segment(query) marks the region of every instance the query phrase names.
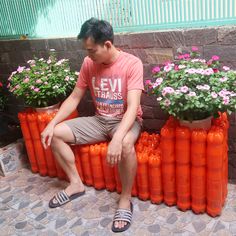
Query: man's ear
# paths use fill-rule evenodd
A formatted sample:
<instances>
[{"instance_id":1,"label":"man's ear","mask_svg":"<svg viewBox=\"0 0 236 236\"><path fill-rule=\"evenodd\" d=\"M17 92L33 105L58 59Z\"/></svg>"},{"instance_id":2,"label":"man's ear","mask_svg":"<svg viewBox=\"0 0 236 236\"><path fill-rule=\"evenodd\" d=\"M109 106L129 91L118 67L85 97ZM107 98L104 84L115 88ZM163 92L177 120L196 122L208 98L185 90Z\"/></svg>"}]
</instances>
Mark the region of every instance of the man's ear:
<instances>
[{"instance_id":1,"label":"man's ear","mask_svg":"<svg viewBox=\"0 0 236 236\"><path fill-rule=\"evenodd\" d=\"M112 45L111 41L107 40L107 42L106 40L104 44L109 50L112 46Z\"/></svg>"}]
</instances>

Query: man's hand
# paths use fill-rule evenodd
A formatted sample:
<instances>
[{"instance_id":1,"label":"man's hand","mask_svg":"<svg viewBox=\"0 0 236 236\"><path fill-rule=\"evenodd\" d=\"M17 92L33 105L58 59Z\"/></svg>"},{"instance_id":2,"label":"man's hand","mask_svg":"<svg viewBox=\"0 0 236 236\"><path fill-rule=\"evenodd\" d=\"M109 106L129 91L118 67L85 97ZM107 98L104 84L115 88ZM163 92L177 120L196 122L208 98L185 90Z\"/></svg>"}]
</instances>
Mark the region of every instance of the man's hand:
<instances>
[{"instance_id":1,"label":"man's hand","mask_svg":"<svg viewBox=\"0 0 236 236\"><path fill-rule=\"evenodd\" d=\"M50 123L46 126L46 127L41 134L41 141L43 145L44 149L45 149L50 146L53 135L54 128L54 124Z\"/></svg>"},{"instance_id":2,"label":"man's hand","mask_svg":"<svg viewBox=\"0 0 236 236\"><path fill-rule=\"evenodd\" d=\"M122 141L118 140L117 140L113 138L109 144L108 146L107 157L107 161L111 166L112 164L112 166L116 164L121 160L122 148Z\"/></svg>"}]
</instances>

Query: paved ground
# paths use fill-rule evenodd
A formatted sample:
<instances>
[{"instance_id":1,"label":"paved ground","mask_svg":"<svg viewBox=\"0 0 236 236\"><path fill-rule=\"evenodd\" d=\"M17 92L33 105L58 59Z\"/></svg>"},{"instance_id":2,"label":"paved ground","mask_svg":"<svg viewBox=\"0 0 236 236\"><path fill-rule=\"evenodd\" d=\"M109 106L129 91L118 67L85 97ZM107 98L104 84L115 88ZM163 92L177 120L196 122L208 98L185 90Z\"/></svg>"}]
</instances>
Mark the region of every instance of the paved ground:
<instances>
[{"instance_id":1,"label":"paved ground","mask_svg":"<svg viewBox=\"0 0 236 236\"><path fill-rule=\"evenodd\" d=\"M117 205L118 193L111 193L105 190L97 191L91 187L86 187L86 195L58 209L48 209L48 202L52 195L65 186L66 182L57 180L56 178L42 177L37 174L32 174L29 169L23 168L17 173L8 177L0 177L0 236L9 235L46 235L50 236L59 235L67 236L74 235L81 235L85 236L90 235L114 235L110 229L113 216ZM132 226L127 232L122 235L187 235L236 235L236 184L229 184L229 192L226 204L221 216L216 218L211 218L207 214L195 215L192 211L182 212L175 207L168 207L164 204L158 205L151 204L150 201L143 202L136 198L133 198L134 208L134 213Z\"/></svg>"}]
</instances>

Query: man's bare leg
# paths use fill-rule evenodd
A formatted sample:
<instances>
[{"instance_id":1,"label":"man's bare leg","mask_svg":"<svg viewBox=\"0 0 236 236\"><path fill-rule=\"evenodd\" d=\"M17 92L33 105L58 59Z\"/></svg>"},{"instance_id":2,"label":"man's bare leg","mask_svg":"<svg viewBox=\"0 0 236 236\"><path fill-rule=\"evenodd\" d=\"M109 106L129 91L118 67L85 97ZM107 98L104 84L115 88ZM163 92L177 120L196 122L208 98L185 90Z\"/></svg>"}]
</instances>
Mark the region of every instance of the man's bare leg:
<instances>
[{"instance_id":1,"label":"man's bare leg","mask_svg":"<svg viewBox=\"0 0 236 236\"><path fill-rule=\"evenodd\" d=\"M129 209L130 211L130 207L131 193L133 184L136 173L137 168L137 164L136 153L134 147L134 143L136 142L136 138L133 136L132 132L128 132L124 139L123 138L122 149L122 157L120 163L118 164L120 177L122 185L122 191L120 197L118 208ZM123 228L127 223L122 221L118 221L115 223L115 227L119 228Z\"/></svg>"},{"instance_id":2,"label":"man's bare leg","mask_svg":"<svg viewBox=\"0 0 236 236\"><path fill-rule=\"evenodd\" d=\"M65 172L68 177L70 182L69 186L65 189L66 193L70 196L75 193L81 192L85 189L77 170L75 163L75 156L67 142L73 142L74 140L74 136L71 130L66 124L61 123L56 126L54 130L54 134L52 140L51 145L53 153L57 160L60 165Z\"/></svg>"}]
</instances>

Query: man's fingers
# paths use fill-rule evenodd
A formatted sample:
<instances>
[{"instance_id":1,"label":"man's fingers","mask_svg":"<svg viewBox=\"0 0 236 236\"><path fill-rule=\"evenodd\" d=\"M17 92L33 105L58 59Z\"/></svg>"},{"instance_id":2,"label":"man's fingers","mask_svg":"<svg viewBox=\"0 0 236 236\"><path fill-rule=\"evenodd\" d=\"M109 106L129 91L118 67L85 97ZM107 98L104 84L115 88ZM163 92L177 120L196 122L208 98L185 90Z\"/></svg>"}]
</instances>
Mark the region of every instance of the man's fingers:
<instances>
[{"instance_id":1,"label":"man's fingers","mask_svg":"<svg viewBox=\"0 0 236 236\"><path fill-rule=\"evenodd\" d=\"M52 137L51 134L48 138L47 143L48 148L51 144Z\"/></svg>"}]
</instances>

